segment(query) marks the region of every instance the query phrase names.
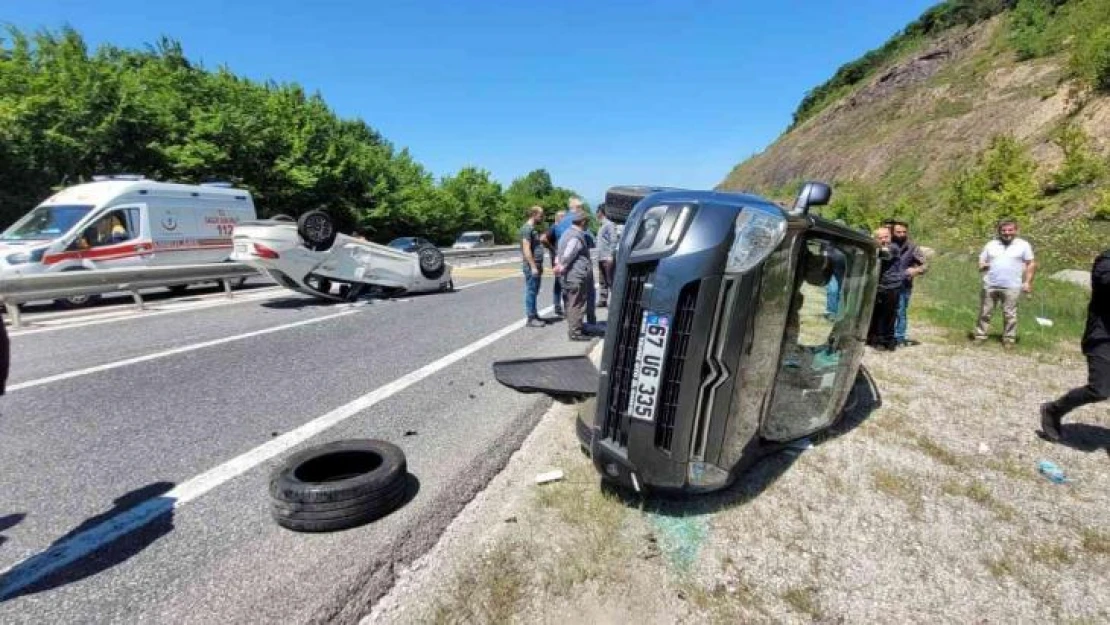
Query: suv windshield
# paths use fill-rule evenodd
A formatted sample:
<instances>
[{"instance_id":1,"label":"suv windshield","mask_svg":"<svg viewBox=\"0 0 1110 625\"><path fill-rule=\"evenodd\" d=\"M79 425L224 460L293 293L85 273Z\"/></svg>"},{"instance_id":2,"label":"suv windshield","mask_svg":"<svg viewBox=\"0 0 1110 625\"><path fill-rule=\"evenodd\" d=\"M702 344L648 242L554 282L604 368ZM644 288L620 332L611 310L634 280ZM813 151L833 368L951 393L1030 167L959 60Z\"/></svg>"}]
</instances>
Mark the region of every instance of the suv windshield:
<instances>
[{"instance_id":1,"label":"suv windshield","mask_svg":"<svg viewBox=\"0 0 1110 625\"><path fill-rule=\"evenodd\" d=\"M479 235L473 234L464 234L459 237L457 241L461 243L473 242L477 242L479 239Z\"/></svg>"},{"instance_id":2,"label":"suv windshield","mask_svg":"<svg viewBox=\"0 0 1110 625\"><path fill-rule=\"evenodd\" d=\"M0 240L33 240L54 239L67 232L92 209L93 205L57 205L53 206L39 206L11 226L0 235Z\"/></svg>"}]
</instances>

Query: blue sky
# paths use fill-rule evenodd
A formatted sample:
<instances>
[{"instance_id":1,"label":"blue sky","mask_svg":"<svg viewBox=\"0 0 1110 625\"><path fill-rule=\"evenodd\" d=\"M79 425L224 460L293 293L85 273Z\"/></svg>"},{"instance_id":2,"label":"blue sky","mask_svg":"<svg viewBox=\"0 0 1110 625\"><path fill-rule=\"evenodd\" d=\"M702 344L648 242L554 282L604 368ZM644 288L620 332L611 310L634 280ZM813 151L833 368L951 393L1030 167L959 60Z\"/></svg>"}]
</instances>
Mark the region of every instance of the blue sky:
<instances>
[{"instance_id":1,"label":"blue sky","mask_svg":"<svg viewBox=\"0 0 1110 625\"><path fill-rule=\"evenodd\" d=\"M189 57L212 69L222 65L250 78L299 83L321 94L341 117L362 117L398 147L406 147L438 177L468 165L484 167L504 184L537 167L547 168L556 184L576 189L595 205L608 185L653 184L708 188L720 182L735 164L764 148L784 130L804 92L824 81L842 64L879 45L931 5L934 0L783 0L768 2L703 0L695 2L632 1L492 2L404 2L212 0L126 2L118 0L17 0L0 9L0 20L24 29L75 27L93 47L103 42L138 48L165 35L180 41Z\"/></svg>"}]
</instances>

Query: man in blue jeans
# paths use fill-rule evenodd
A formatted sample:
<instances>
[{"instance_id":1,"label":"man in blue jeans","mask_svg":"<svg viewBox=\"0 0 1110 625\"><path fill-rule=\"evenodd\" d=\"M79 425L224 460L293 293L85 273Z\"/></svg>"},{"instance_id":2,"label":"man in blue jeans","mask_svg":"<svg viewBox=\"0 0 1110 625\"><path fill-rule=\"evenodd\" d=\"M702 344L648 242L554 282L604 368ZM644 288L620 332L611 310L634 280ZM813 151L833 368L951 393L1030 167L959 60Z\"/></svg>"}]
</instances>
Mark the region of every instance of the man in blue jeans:
<instances>
[{"instance_id":1,"label":"man in blue jeans","mask_svg":"<svg viewBox=\"0 0 1110 625\"><path fill-rule=\"evenodd\" d=\"M907 313L913 290L914 279L927 271L928 267L927 259L920 247L908 237L908 224L900 220L888 220L887 224L891 231L891 240L900 250L900 254L905 258L902 264L907 267L902 288L899 294L898 305L895 327L895 342L900 346L908 346L918 344L907 337L908 322Z\"/></svg>"},{"instance_id":2,"label":"man in blue jeans","mask_svg":"<svg viewBox=\"0 0 1110 625\"><path fill-rule=\"evenodd\" d=\"M543 222L544 210L541 206L534 206L529 209L529 218L521 228L518 237L520 241L522 256L522 268L525 280L525 305L528 327L542 327L546 325L539 317L537 307L537 299L541 284L544 252L536 227Z\"/></svg>"}]
</instances>

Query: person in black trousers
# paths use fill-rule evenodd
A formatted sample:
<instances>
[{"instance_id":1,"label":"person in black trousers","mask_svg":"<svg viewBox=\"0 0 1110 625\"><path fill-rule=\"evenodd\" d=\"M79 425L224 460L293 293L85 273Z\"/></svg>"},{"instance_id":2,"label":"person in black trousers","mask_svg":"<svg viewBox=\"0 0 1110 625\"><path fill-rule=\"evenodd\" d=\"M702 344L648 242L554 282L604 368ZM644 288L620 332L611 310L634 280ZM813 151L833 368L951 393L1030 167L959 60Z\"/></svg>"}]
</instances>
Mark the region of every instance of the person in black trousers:
<instances>
[{"instance_id":1,"label":"person in black trousers","mask_svg":"<svg viewBox=\"0 0 1110 625\"><path fill-rule=\"evenodd\" d=\"M896 351L895 329L900 295L903 282L903 273L901 255L898 248L891 240L890 230L885 227L876 230L873 235L880 248L880 269L879 282L867 340L868 345L880 350Z\"/></svg>"},{"instance_id":2,"label":"person in black trousers","mask_svg":"<svg viewBox=\"0 0 1110 625\"><path fill-rule=\"evenodd\" d=\"M1047 439L1058 442L1062 437L1060 426L1062 418L1071 411L1081 406L1106 400L1110 395L1110 249L1104 251L1095 259L1091 274L1092 291L1085 330L1081 342L1081 348L1087 360L1088 370L1088 382L1086 386L1075 388L1054 401L1041 404L1040 411L1042 431Z\"/></svg>"},{"instance_id":3,"label":"person in black trousers","mask_svg":"<svg viewBox=\"0 0 1110 625\"><path fill-rule=\"evenodd\" d=\"M10 351L9 338L6 331L6 326L2 318L0 318L0 396L4 396L9 371Z\"/></svg>"}]
</instances>

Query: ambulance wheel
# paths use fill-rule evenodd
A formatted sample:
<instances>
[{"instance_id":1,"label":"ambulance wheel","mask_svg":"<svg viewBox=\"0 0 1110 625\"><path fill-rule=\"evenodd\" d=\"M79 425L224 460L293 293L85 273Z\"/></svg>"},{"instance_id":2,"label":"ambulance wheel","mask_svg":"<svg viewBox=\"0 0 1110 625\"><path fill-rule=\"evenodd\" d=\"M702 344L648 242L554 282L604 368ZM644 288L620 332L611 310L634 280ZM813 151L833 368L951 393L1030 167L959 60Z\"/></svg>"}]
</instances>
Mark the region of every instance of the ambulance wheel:
<instances>
[{"instance_id":1,"label":"ambulance wheel","mask_svg":"<svg viewBox=\"0 0 1110 625\"><path fill-rule=\"evenodd\" d=\"M445 270L445 266L444 257L441 251L433 245L429 244L424 244L416 250L419 260L420 269L423 276L430 280L436 280L442 276Z\"/></svg>"},{"instance_id":2,"label":"ambulance wheel","mask_svg":"<svg viewBox=\"0 0 1110 625\"><path fill-rule=\"evenodd\" d=\"M305 213L297 220L298 232L308 248L314 251L324 251L330 248L338 235L333 219L326 212L319 210L313 210Z\"/></svg>"},{"instance_id":3,"label":"ambulance wheel","mask_svg":"<svg viewBox=\"0 0 1110 625\"><path fill-rule=\"evenodd\" d=\"M101 295L96 294L90 295L77 295L55 300L55 305L62 308L69 309L76 309L91 306L97 303L101 300ZM72 267L62 271L86 271L85 267Z\"/></svg>"}]
</instances>

